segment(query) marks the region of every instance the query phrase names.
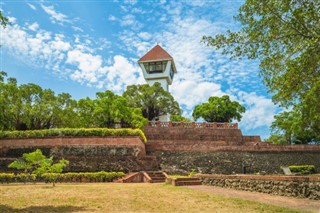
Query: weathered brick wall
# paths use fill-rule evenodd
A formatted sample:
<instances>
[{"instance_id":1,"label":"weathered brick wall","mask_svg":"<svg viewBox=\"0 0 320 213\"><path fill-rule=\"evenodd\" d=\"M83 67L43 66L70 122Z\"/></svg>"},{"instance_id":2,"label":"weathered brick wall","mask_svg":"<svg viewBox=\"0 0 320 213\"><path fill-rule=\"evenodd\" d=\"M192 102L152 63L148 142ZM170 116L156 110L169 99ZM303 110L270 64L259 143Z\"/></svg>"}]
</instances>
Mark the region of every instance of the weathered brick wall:
<instances>
[{"instance_id":1,"label":"weathered brick wall","mask_svg":"<svg viewBox=\"0 0 320 213\"><path fill-rule=\"evenodd\" d=\"M320 173L320 145L288 145L280 146L269 143L261 142L260 136L243 136L239 129L226 129L198 128L162 127L145 127L145 133L148 140L146 147L147 154L156 155L162 169L170 173L188 173L193 169L200 173L215 174L231 174L235 173L242 174L245 165L247 173L282 174L281 166L310 164L316 166L316 170Z\"/></svg>"},{"instance_id":2,"label":"weathered brick wall","mask_svg":"<svg viewBox=\"0 0 320 213\"><path fill-rule=\"evenodd\" d=\"M148 153L157 156L158 161L162 170L172 174L188 174L193 168L196 172L204 174L242 174L244 165L246 168L246 172L250 174L260 173L261 174L284 174L280 167L282 166L297 165L304 165L308 164L315 165L317 172L320 172L320 152L310 152L306 151L294 152L249 152L227 151L212 151L208 152L204 151L153 151Z\"/></svg>"},{"instance_id":3,"label":"weathered brick wall","mask_svg":"<svg viewBox=\"0 0 320 213\"><path fill-rule=\"evenodd\" d=\"M103 170L108 171L130 171L153 170L158 169L158 164L155 157L151 156L146 156L145 146L139 137L78 137L67 138L48 138L4 140L0 140L0 171L11 171L7 167L9 163L22 156L23 153L31 152L38 148L47 156L55 155L55 159L65 158L70 161L70 165L66 169L66 171L99 171Z\"/></svg>"},{"instance_id":4,"label":"weathered brick wall","mask_svg":"<svg viewBox=\"0 0 320 213\"><path fill-rule=\"evenodd\" d=\"M288 196L306 198L320 200L320 177L302 177L274 176L252 176L220 175L196 175L201 179L203 184L215 186L240 190L259 192L278 195L284 196Z\"/></svg>"}]
</instances>

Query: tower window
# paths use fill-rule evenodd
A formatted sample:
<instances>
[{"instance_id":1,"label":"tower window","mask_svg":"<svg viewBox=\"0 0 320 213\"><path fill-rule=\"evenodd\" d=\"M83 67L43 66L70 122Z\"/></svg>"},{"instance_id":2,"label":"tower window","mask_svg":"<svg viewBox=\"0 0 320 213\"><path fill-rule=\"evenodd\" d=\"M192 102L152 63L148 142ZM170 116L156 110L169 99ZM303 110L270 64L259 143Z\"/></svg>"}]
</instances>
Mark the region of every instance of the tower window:
<instances>
[{"instance_id":1,"label":"tower window","mask_svg":"<svg viewBox=\"0 0 320 213\"><path fill-rule=\"evenodd\" d=\"M144 63L144 66L147 72L147 73L151 74L156 73L163 73L166 67L167 62L165 61L162 61L158 62L154 62Z\"/></svg>"}]
</instances>

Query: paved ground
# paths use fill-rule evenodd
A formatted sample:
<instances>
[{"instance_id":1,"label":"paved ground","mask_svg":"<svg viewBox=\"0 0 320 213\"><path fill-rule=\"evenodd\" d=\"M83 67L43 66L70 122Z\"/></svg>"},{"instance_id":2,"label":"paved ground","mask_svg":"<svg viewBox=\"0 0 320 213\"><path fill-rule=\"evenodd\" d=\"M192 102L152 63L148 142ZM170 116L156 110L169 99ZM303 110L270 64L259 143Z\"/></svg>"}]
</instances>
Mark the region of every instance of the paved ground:
<instances>
[{"instance_id":1,"label":"paved ground","mask_svg":"<svg viewBox=\"0 0 320 213\"><path fill-rule=\"evenodd\" d=\"M318 200L312 200L300 198L287 197L283 196L271 195L263 193L255 192L243 191L211 186L207 186L201 185L199 186L186 186L186 187L194 190L198 190L208 192L219 195L230 197L240 198L243 199L257 201L263 203L273 204L273 205L285 207L300 210L309 211L317 213L320 213L320 201Z\"/></svg>"}]
</instances>

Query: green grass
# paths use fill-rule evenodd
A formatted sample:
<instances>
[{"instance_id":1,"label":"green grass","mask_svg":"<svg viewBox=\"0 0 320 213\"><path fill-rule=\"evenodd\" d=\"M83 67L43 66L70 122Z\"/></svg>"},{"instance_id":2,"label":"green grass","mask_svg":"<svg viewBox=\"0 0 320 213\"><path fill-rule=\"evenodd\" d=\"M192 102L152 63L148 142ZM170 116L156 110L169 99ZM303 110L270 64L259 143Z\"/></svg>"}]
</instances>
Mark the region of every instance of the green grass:
<instances>
[{"instance_id":1,"label":"green grass","mask_svg":"<svg viewBox=\"0 0 320 213\"><path fill-rule=\"evenodd\" d=\"M42 184L16 185L4 185L0 186L1 195L0 204L0 212L92 212L229 212L243 212L247 213L254 212L262 212L269 213L279 212L292 213L297 211L256 202L233 198L227 198L200 191L196 191L182 187L176 187L164 184L131 184L101 183L94 183L90 184L58 184L54 187Z\"/></svg>"}]
</instances>

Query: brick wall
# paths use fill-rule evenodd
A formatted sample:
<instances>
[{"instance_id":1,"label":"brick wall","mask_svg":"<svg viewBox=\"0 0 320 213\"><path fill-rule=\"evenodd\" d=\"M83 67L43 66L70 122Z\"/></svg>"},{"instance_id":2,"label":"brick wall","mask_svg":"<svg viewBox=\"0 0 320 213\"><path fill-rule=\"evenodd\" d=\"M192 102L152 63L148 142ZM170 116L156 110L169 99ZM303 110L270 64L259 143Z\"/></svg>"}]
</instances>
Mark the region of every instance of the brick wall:
<instances>
[{"instance_id":1,"label":"brick wall","mask_svg":"<svg viewBox=\"0 0 320 213\"><path fill-rule=\"evenodd\" d=\"M203 184L215 186L240 190L259 192L278 195L287 196L306 198L320 200L320 177L299 177L277 176L253 176L225 175L196 175L201 179Z\"/></svg>"},{"instance_id":2,"label":"brick wall","mask_svg":"<svg viewBox=\"0 0 320 213\"><path fill-rule=\"evenodd\" d=\"M130 171L153 170L158 169L158 164L154 156L146 156L145 146L139 137L131 136L133 137L60 137L48 138L26 139L0 140L0 171L11 171L7 167L9 163L22 156L23 153L31 152L39 148L47 156L54 155L56 159L64 158L70 161L70 165L66 169L66 171L99 171L103 170L108 171Z\"/></svg>"},{"instance_id":3,"label":"brick wall","mask_svg":"<svg viewBox=\"0 0 320 213\"><path fill-rule=\"evenodd\" d=\"M155 155L164 171L175 174L187 174L193 169L200 173L215 174L231 174L235 173L242 174L244 165L248 173L282 174L281 166L310 164L316 166L316 170L320 173L320 145L274 145L270 143L262 142L259 136L243 136L240 129L191 128L171 127L149 127L145 127L145 134L148 140L146 147L147 154Z\"/></svg>"}]
</instances>

